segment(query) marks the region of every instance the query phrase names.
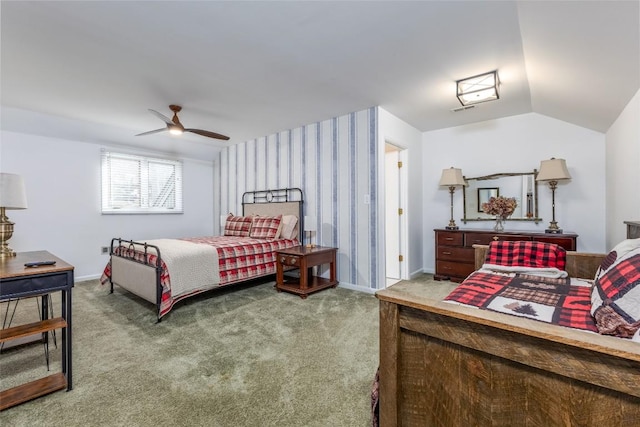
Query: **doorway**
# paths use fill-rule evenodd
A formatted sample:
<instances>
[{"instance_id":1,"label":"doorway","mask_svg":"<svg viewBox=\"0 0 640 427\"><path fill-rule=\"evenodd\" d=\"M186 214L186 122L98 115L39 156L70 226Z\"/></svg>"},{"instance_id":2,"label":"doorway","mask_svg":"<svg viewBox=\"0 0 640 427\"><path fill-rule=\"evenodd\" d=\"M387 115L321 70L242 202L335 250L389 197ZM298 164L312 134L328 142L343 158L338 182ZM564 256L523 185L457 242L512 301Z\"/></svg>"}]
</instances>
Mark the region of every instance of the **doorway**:
<instances>
[{"instance_id":1,"label":"doorway","mask_svg":"<svg viewBox=\"0 0 640 427\"><path fill-rule=\"evenodd\" d=\"M386 142L385 147L385 255L386 287L406 278L406 266L407 256L405 252L406 236L406 210L404 205L405 198L403 193L405 172L403 169L404 165L405 150L393 144Z\"/></svg>"}]
</instances>

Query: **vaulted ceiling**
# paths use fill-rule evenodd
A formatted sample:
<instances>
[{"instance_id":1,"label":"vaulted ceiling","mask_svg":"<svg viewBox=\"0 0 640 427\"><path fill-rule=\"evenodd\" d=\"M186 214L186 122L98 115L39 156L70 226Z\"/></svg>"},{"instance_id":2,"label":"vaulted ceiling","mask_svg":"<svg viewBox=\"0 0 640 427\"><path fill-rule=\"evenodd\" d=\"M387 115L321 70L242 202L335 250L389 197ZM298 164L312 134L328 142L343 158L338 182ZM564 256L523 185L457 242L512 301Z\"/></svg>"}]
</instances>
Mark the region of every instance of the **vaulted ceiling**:
<instances>
[{"instance_id":1,"label":"vaulted ceiling","mask_svg":"<svg viewBox=\"0 0 640 427\"><path fill-rule=\"evenodd\" d=\"M525 113L535 112L604 133L640 87L640 10L638 1L400 1L312 2L124 1L2 1L1 6L1 129L116 145L130 145L210 160L221 147L378 105L422 131L426 131ZM500 99L460 113L450 111L460 105L455 96L455 80L496 69L500 77ZM138 133L162 127L163 123L146 110L150 108L170 116L169 103L184 106L180 116L184 126L209 130L231 136L229 143L190 134L177 138L165 133L134 137Z\"/></svg>"}]
</instances>

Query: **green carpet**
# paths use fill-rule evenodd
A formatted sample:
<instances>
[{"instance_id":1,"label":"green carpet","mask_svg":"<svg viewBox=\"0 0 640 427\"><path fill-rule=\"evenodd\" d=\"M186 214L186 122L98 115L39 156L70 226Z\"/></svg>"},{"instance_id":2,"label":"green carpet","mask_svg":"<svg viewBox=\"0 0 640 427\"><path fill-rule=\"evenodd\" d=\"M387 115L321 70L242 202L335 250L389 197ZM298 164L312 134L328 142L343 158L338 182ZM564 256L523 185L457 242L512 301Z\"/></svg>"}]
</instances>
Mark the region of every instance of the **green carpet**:
<instances>
[{"instance_id":1,"label":"green carpet","mask_svg":"<svg viewBox=\"0 0 640 427\"><path fill-rule=\"evenodd\" d=\"M339 288L322 291L303 300L295 295L275 292L272 282L231 288L207 293L180 303L157 325L152 305L118 288L113 295L96 281L77 283L73 293L73 391L58 392L0 412L1 426L338 426L370 426L370 391L378 360L378 301L373 295ZM47 375L42 345L30 344L17 349L4 350L0 355L1 389ZM55 350L52 345L52 372L60 370L60 346ZM53 303L58 311L61 301L56 293Z\"/></svg>"}]
</instances>

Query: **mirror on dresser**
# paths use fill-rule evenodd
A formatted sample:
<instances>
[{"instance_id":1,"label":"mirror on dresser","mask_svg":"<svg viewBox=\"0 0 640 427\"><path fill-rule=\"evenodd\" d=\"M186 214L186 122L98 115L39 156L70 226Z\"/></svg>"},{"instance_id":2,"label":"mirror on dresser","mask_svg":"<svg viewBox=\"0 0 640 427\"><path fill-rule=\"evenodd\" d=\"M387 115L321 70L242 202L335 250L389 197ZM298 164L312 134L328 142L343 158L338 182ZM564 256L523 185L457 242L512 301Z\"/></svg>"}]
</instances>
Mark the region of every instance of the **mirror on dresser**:
<instances>
[{"instance_id":1,"label":"mirror on dresser","mask_svg":"<svg viewBox=\"0 0 640 427\"><path fill-rule=\"evenodd\" d=\"M481 208L482 203L486 202L492 196L514 197L518 205L508 220L525 221L532 221L536 223L542 220L538 215L538 188L536 180L537 171L535 168L532 172L518 173L497 173L484 176L465 178L466 184L463 188L463 222L472 221L495 221L495 216L484 213Z\"/></svg>"}]
</instances>

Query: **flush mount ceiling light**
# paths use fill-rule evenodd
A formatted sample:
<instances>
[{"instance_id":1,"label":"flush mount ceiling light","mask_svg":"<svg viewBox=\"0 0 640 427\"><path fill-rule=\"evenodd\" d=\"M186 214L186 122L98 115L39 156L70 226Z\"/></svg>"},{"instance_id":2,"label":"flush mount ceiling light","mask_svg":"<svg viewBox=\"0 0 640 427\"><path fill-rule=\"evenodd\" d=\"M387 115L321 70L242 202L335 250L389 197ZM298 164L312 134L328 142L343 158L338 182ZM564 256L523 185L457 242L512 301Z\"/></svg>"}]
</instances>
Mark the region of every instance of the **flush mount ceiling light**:
<instances>
[{"instance_id":1,"label":"flush mount ceiling light","mask_svg":"<svg viewBox=\"0 0 640 427\"><path fill-rule=\"evenodd\" d=\"M456 81L457 91L457 97L462 105L466 106L499 99L499 94L498 90L499 80L497 70Z\"/></svg>"}]
</instances>

